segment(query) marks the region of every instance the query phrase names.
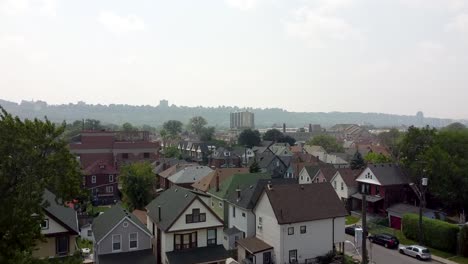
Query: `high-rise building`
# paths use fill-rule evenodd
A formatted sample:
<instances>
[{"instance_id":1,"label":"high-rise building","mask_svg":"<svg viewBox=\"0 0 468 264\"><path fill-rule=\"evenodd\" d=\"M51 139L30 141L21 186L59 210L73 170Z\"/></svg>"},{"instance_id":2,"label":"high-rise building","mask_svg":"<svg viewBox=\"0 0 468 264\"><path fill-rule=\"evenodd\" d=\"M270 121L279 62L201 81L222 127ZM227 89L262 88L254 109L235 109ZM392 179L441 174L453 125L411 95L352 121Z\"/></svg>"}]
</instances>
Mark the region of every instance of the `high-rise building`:
<instances>
[{"instance_id":1,"label":"high-rise building","mask_svg":"<svg viewBox=\"0 0 468 264\"><path fill-rule=\"evenodd\" d=\"M230 128L233 129L245 129L249 128L252 129L255 127L254 122L254 114L251 112L246 111L242 112L238 112L230 113Z\"/></svg>"}]
</instances>

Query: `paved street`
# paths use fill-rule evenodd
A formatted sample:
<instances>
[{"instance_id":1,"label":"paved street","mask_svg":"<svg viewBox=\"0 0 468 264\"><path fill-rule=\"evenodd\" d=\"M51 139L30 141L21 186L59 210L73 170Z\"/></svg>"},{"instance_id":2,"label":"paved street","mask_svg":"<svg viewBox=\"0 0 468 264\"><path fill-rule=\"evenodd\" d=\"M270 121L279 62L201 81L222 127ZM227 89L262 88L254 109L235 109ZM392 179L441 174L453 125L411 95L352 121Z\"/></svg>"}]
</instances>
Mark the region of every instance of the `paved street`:
<instances>
[{"instance_id":1,"label":"paved street","mask_svg":"<svg viewBox=\"0 0 468 264\"><path fill-rule=\"evenodd\" d=\"M369 241L368 243L369 257L377 264L393 264L406 263L410 264L433 263L440 263L433 260L429 262L423 262L408 256L400 254L397 250L388 249L382 246L375 244L370 245ZM356 254L356 252L350 244L346 243L345 246L345 250L351 254ZM354 243L354 237L347 235L346 234L345 239L350 241Z\"/></svg>"}]
</instances>

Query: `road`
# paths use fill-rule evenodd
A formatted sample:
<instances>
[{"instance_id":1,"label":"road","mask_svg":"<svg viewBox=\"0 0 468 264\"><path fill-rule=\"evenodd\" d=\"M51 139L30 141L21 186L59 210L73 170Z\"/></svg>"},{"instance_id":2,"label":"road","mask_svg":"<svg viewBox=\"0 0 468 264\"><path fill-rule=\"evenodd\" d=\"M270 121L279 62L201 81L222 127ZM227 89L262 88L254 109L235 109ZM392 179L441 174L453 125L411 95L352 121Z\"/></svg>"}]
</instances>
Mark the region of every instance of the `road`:
<instances>
[{"instance_id":1,"label":"road","mask_svg":"<svg viewBox=\"0 0 468 264\"><path fill-rule=\"evenodd\" d=\"M439 262L433 260L429 261L425 261L423 262L416 259L399 253L398 250L392 249L388 249L382 246L375 244L370 245L368 241L367 246L369 253L369 257L373 260L375 264L413 264L432 263L439 264ZM355 256L356 252L352 245L345 243L345 251ZM345 239L350 241L354 243L354 237L345 234Z\"/></svg>"}]
</instances>

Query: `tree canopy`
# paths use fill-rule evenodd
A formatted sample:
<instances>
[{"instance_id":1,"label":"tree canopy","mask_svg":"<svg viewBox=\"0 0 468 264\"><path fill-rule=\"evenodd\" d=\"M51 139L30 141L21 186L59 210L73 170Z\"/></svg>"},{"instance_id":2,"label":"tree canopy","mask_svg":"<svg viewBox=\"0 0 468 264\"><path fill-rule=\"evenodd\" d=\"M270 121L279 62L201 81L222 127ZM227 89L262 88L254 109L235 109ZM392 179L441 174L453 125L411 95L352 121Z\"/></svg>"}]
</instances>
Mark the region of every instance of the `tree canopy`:
<instances>
[{"instance_id":1,"label":"tree canopy","mask_svg":"<svg viewBox=\"0 0 468 264\"><path fill-rule=\"evenodd\" d=\"M277 142L283 137L283 133L277 129L271 129L267 131L266 131L264 135L263 136L263 140L268 141L273 141Z\"/></svg>"},{"instance_id":2,"label":"tree canopy","mask_svg":"<svg viewBox=\"0 0 468 264\"><path fill-rule=\"evenodd\" d=\"M213 137L215 132L215 128L213 127L203 127L200 132L199 136L201 141L209 141L213 140Z\"/></svg>"},{"instance_id":3,"label":"tree canopy","mask_svg":"<svg viewBox=\"0 0 468 264\"><path fill-rule=\"evenodd\" d=\"M152 189L153 185L156 181L155 175L153 174L151 165L147 162L139 162L126 165L121 168L119 176L119 181L122 187L123 200L131 210L136 209L141 209L145 206L151 201L152 197Z\"/></svg>"},{"instance_id":4,"label":"tree canopy","mask_svg":"<svg viewBox=\"0 0 468 264\"><path fill-rule=\"evenodd\" d=\"M182 122L181 122L177 120L170 120L166 122L163 125L164 130L168 132L171 136L175 136L182 132L182 128L183 126Z\"/></svg>"},{"instance_id":5,"label":"tree canopy","mask_svg":"<svg viewBox=\"0 0 468 264\"><path fill-rule=\"evenodd\" d=\"M246 129L239 134L238 140L238 144L241 145L250 147L250 148L254 146L259 146L261 139L260 134L258 130Z\"/></svg>"},{"instance_id":6,"label":"tree canopy","mask_svg":"<svg viewBox=\"0 0 468 264\"><path fill-rule=\"evenodd\" d=\"M383 132L379 134L378 133L378 138L382 144L388 147L393 158L398 159L399 151L399 145L403 137L404 133L399 132L399 130L395 128L391 128L388 132Z\"/></svg>"},{"instance_id":7,"label":"tree canopy","mask_svg":"<svg viewBox=\"0 0 468 264\"><path fill-rule=\"evenodd\" d=\"M350 165L351 169L355 170L359 169L363 169L366 165L361 153L358 151L356 151L350 163Z\"/></svg>"},{"instance_id":8,"label":"tree canopy","mask_svg":"<svg viewBox=\"0 0 468 264\"><path fill-rule=\"evenodd\" d=\"M46 188L55 194L59 200L58 202L69 201L81 195L81 177L78 164L74 155L69 152L67 145L62 136L64 126L59 127L47 120L43 121L37 120L22 120L13 116L0 107L0 171L0 231L0 263L24 263L29 258L36 242L41 238L40 225L44 216L42 205L45 205L42 197Z\"/></svg>"},{"instance_id":9,"label":"tree canopy","mask_svg":"<svg viewBox=\"0 0 468 264\"><path fill-rule=\"evenodd\" d=\"M200 136L201 133L203 129L207 124L207 123L206 119L200 116L195 116L189 120L188 126L189 130L195 134Z\"/></svg>"},{"instance_id":10,"label":"tree canopy","mask_svg":"<svg viewBox=\"0 0 468 264\"><path fill-rule=\"evenodd\" d=\"M364 158L364 160L368 163L376 164L383 163L387 163L392 162L392 159L389 157L381 153L369 152Z\"/></svg>"},{"instance_id":11,"label":"tree canopy","mask_svg":"<svg viewBox=\"0 0 468 264\"><path fill-rule=\"evenodd\" d=\"M312 139L307 141L306 144L309 145L315 145L323 147L326 151L330 153L333 152L343 152L344 150L343 146L339 143L335 137L328 135L317 135L312 138Z\"/></svg>"}]
</instances>

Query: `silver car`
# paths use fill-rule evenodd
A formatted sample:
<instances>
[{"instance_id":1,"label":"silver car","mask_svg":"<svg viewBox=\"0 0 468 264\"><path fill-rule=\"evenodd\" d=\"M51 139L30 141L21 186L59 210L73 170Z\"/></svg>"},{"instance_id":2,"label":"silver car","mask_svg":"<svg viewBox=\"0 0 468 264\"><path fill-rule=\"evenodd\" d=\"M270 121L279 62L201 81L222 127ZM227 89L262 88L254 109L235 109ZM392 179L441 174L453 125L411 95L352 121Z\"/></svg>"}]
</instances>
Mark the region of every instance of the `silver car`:
<instances>
[{"instance_id":1,"label":"silver car","mask_svg":"<svg viewBox=\"0 0 468 264\"><path fill-rule=\"evenodd\" d=\"M431 259L431 255L430 250L422 246L416 245L404 246L406 245L400 245L399 247L399 251L402 255L403 254L417 258L419 260L429 260Z\"/></svg>"}]
</instances>

